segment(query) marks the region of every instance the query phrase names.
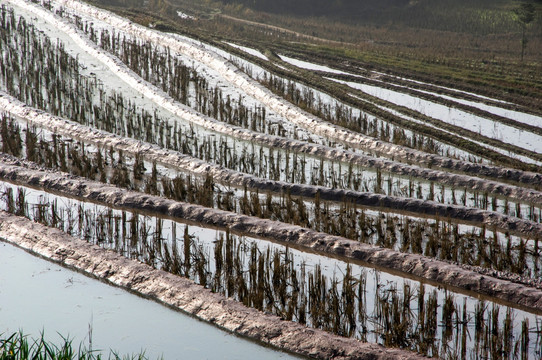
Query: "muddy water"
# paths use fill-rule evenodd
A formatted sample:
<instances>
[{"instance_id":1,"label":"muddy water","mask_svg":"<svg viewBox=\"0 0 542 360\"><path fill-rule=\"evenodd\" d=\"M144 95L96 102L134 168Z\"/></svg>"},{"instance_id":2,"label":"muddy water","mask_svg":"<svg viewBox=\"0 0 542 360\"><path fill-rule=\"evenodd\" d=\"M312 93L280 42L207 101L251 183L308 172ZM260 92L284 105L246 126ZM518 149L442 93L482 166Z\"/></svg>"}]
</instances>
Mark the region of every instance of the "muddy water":
<instances>
[{"instance_id":1,"label":"muddy water","mask_svg":"<svg viewBox=\"0 0 542 360\"><path fill-rule=\"evenodd\" d=\"M73 339L74 347L83 346L89 348L89 327L92 328L92 349L103 350L106 357L111 349L122 355L144 352L149 359L229 359L293 359L293 356L262 347L218 329L179 312L171 310L152 301L141 298L124 290L110 286L31 255L11 245L0 243L0 327L0 333L9 334L21 329L35 339L44 330L47 339L57 343L63 342L59 334Z\"/></svg>"}]
</instances>

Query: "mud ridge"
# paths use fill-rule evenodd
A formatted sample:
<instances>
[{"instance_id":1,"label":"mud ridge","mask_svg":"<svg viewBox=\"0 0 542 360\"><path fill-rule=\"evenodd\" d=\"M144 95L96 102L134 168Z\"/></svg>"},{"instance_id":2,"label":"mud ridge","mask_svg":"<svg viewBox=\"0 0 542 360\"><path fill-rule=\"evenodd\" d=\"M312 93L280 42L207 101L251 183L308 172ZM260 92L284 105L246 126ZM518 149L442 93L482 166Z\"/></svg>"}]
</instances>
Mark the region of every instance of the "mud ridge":
<instances>
[{"instance_id":1,"label":"mud ridge","mask_svg":"<svg viewBox=\"0 0 542 360\"><path fill-rule=\"evenodd\" d=\"M277 241L285 244L289 243L345 259L362 261L383 268L401 272L410 275L468 291L472 291L507 302L512 305L519 305L537 312L542 312L542 291L537 289L508 281L498 279L465 269L459 266L418 255L397 252L318 232L297 226L278 222L190 204L178 202L158 197L121 189L100 183L81 179L74 176L35 170L27 170L20 167L0 164L0 177L17 183L41 188L68 196L86 199L125 209L151 212L208 226L229 229L237 233Z\"/></svg>"},{"instance_id":2,"label":"mud ridge","mask_svg":"<svg viewBox=\"0 0 542 360\"><path fill-rule=\"evenodd\" d=\"M173 307L226 330L260 343L303 356L319 359L358 359L362 360L377 359L422 359L422 357L413 353L396 349L386 349L381 346L361 342L357 340L333 335L322 330L308 328L298 323L281 320L278 316L269 315L247 307L238 302L215 293L189 280L123 257L110 250L106 250L72 237L56 229L49 228L26 219L0 212L0 239L17 246L25 250L75 270Z\"/></svg>"},{"instance_id":3,"label":"mud ridge","mask_svg":"<svg viewBox=\"0 0 542 360\"><path fill-rule=\"evenodd\" d=\"M456 205L442 204L437 202L418 199L389 196L373 193L366 193L308 185L295 184L264 179L226 169L186 156L178 154L169 154L164 150L156 149L149 145L143 147L139 141L127 148L118 145L126 142L108 142L107 146L113 146L118 150L123 150L149 156L153 159L159 159L163 163L172 158L178 166L201 175L209 174L222 183L235 186L247 186L247 188L278 193L288 192L293 196L313 198L318 194L322 200L331 201L351 201L359 205L382 210L409 213L415 216L427 216L464 222L480 224L503 231L533 237L539 237L542 232L542 224L527 220L505 215L501 213ZM34 171L0 162L0 178L62 192L74 196L87 197L91 199L121 206L127 206L122 203L114 204L120 198L134 198L141 197L140 193L122 190L116 187L105 185L97 182L73 178L69 179L65 174L49 171ZM157 202L167 202L171 200L155 197ZM161 159L161 153L170 156ZM112 199L101 199L102 195ZM74 191L75 183L78 190ZM120 140L114 136L113 140ZM119 194L114 196L110 194Z\"/></svg>"},{"instance_id":4,"label":"mud ridge","mask_svg":"<svg viewBox=\"0 0 542 360\"><path fill-rule=\"evenodd\" d=\"M319 72L322 76L329 77L343 81L354 82L361 84L366 84L406 94L438 104L448 107L452 107L469 113L478 116L511 126L521 130L527 131L535 134L542 135L542 127L528 124L499 115L472 105L459 102L457 100L447 99L435 94L430 91L429 93L408 87L406 87L389 82L371 79L367 77L356 77L349 75L338 74ZM504 103L493 103L492 106L510 110L517 111L516 106ZM476 102L481 102L481 97L476 100L470 100Z\"/></svg>"},{"instance_id":5,"label":"mud ridge","mask_svg":"<svg viewBox=\"0 0 542 360\"><path fill-rule=\"evenodd\" d=\"M276 95L243 72L221 56L198 45L186 42L165 33L161 33L131 22L112 13L75 0L59 0L58 3L75 11L95 18L112 26L117 30L124 31L136 37L161 44L198 61L221 74L227 81L267 106L275 112L296 125L304 128L315 134L346 143L352 147L376 152L391 158L399 158L407 162L415 162L427 167L435 167L492 178L502 179L532 185L539 185L542 181L542 174L535 173L489 165L469 163L423 152L386 142L376 140L371 137L331 124L304 111ZM15 3L25 3L20 0L10 0Z\"/></svg>"},{"instance_id":6,"label":"mud ridge","mask_svg":"<svg viewBox=\"0 0 542 360\"><path fill-rule=\"evenodd\" d=\"M35 126L46 129L65 136L91 143L104 148L112 147L134 155L138 154L149 160L176 167L198 174L212 173L215 178L222 183L240 187L247 186L265 191L293 191L296 186L298 195L313 196L318 190L325 200L356 199L357 192L342 190L331 190L327 188L308 185L293 185L289 183L269 180L227 169L175 151L163 149L151 144L101 131L58 117L28 106L0 90L0 109ZM532 204L542 204L542 192L511 185L463 175L452 174L440 171L421 168L387 160L369 157L351 152L308 143L250 132L240 128L232 130L231 135L250 141L256 141L267 146L323 157L329 160L355 164L366 167L377 168L404 176L410 176L448 185L505 196ZM311 187L313 191L299 190L299 187Z\"/></svg>"}]
</instances>

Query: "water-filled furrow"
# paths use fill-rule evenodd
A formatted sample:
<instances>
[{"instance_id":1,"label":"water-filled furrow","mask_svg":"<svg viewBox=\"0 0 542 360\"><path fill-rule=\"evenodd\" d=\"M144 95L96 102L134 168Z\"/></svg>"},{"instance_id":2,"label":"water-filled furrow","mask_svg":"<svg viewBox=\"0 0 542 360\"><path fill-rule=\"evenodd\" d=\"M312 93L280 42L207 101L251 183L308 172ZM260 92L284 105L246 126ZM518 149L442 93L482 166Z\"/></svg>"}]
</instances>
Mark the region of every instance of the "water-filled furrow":
<instances>
[{"instance_id":1,"label":"water-filled furrow","mask_svg":"<svg viewBox=\"0 0 542 360\"><path fill-rule=\"evenodd\" d=\"M409 167L398 163L382 161L363 157L358 154L353 154L341 151L299 142L294 142L278 138L274 138L269 139L263 135L259 135L251 134L250 140L256 137L267 139L270 147L292 148L303 153L318 153L329 159L329 158L338 159L341 154L343 156L338 161L353 163L363 166L375 166L379 168L389 169L410 176L417 176L424 175L425 178L429 177L430 181L436 181L443 182L442 176L446 173L436 173L433 171L420 169L413 167L418 173L409 172L404 170ZM471 179L453 182L453 186L467 186L471 189L472 185ZM494 186L497 184L490 184L489 191L493 192L502 188L501 186ZM535 202L532 197L533 193L530 192L531 197L526 201ZM514 191L509 191L506 196L513 196ZM529 193L529 192L522 189L516 188L520 192ZM487 191L489 187L485 186L481 191ZM453 178L461 180L461 177L456 176L452 176ZM431 172L433 176L426 176ZM404 171L396 171L401 169ZM439 177L434 175L442 175ZM475 189L480 189L474 186ZM519 194L520 199L522 194ZM524 196L522 199L525 200Z\"/></svg>"},{"instance_id":2,"label":"water-filled furrow","mask_svg":"<svg viewBox=\"0 0 542 360\"><path fill-rule=\"evenodd\" d=\"M318 329L309 329L305 326L294 322L284 321L280 318L245 306L239 302L229 299L187 279L123 257L111 251L94 246L68 235L56 229L46 227L23 218L0 212L0 230L3 241L7 241L33 253L120 287L180 310L222 328L265 345L270 345L300 355L320 359L339 359L344 357L361 360L378 359L420 359L419 355L399 349L384 349L380 346L361 342L355 339L338 336Z\"/></svg>"},{"instance_id":3,"label":"water-filled furrow","mask_svg":"<svg viewBox=\"0 0 542 360\"><path fill-rule=\"evenodd\" d=\"M541 271L540 262L539 239L512 235L508 232L499 232L497 228L487 228L485 224L478 226L454 222L450 217L445 219L410 216L384 211L378 207L373 210L362 207L346 199L341 202L323 201L318 193L314 199L294 197L289 193L267 193L219 185L210 174L199 178L190 173L180 172L178 168L165 167L145 160L140 154L131 155L123 150L115 150L112 146L104 154L99 147L44 130L26 127L25 136L26 151L26 158L46 167L81 176L91 180L98 179L102 182L175 200L297 225L332 235L337 235L364 243L408 253L422 254L429 257L483 267L484 271L497 271L491 275L531 284ZM2 163L38 169L34 163L20 161L15 158L3 155ZM22 140L20 134L16 133L8 137ZM41 133L38 141L37 130ZM516 211L520 211L520 207L516 206ZM38 154L36 148L42 149Z\"/></svg>"},{"instance_id":4,"label":"water-filled furrow","mask_svg":"<svg viewBox=\"0 0 542 360\"><path fill-rule=\"evenodd\" d=\"M532 126L523 126L517 122L503 118L499 118L495 119L496 116L483 116L468 110L461 109L457 109L448 105L439 104L429 100L425 100L423 96L413 95L391 90L374 85L349 81L341 82L362 92L390 102L394 104L414 110L426 116L429 116L435 119L434 123L438 128L443 128L443 124L447 124L448 130L461 129L461 131L468 130L467 135L477 134L481 140L488 139L492 139L516 147L519 154L522 149L528 151L523 154L535 158L537 155L532 153L539 147L541 141L540 134L542 131L540 128Z\"/></svg>"},{"instance_id":5,"label":"water-filled furrow","mask_svg":"<svg viewBox=\"0 0 542 360\"><path fill-rule=\"evenodd\" d=\"M363 167L370 167L386 170L404 176L413 176L442 184L450 184L454 187L464 187L472 190L500 195L521 200L528 204L539 204L541 197L539 192L522 188L469 177L449 174L442 172L414 167L379 159L364 158L355 154L314 145L275 138L269 147L305 153L304 150L313 156L319 156L339 162L354 164ZM201 164L200 169L208 166L216 168L217 167L189 156L183 156L174 151L162 149L127 138L123 138L89 128L33 109L19 102L14 98L3 94L0 98L0 107L14 115L28 121L33 125L44 128L78 139L88 141L104 148L114 147L134 154L140 153L150 160L158 160L162 163L186 168L190 162ZM318 158L314 159L315 164L311 166L310 158L303 158L308 163L305 178L310 179L315 176L312 167L317 166L317 177L330 172L321 168L323 164L318 164ZM412 180L405 178L393 188L409 188L413 187ZM357 170L353 175L348 172L352 171L345 164L343 177L348 179L352 176L356 179ZM174 155L187 161L183 162L168 160ZM422 196L428 196L428 190L425 184ZM381 191L385 191L386 186L380 185ZM407 193L402 196L413 196L413 193ZM193 164L192 171L198 172ZM443 195L443 199L453 195ZM236 184L244 185L247 181ZM366 169L365 174L372 173ZM448 189L448 193L452 193L452 189ZM295 168L299 164L293 164ZM372 187L366 190L374 190Z\"/></svg>"},{"instance_id":6,"label":"water-filled furrow","mask_svg":"<svg viewBox=\"0 0 542 360\"><path fill-rule=\"evenodd\" d=\"M210 175L222 183L240 187L283 193L287 192L294 196L302 196L312 198L319 196L322 200L341 201L351 201L355 204L393 210L407 211L413 213L472 222L481 222L489 226L526 235L535 236L540 225L528 220L515 218L495 212L484 210L466 208L461 206L444 204L418 199L403 198L370 193L363 193L346 190L268 180L229 170L174 152L158 148L136 141L111 135L57 119L56 125L48 129L56 131L61 127L68 130L62 133L78 139L83 139L101 147L109 148L113 146L118 150L122 150L132 154L137 154L149 160L159 159L162 164L178 167L185 170L202 175ZM48 121L40 124L51 127L52 122ZM46 119L51 120L47 115Z\"/></svg>"}]
</instances>

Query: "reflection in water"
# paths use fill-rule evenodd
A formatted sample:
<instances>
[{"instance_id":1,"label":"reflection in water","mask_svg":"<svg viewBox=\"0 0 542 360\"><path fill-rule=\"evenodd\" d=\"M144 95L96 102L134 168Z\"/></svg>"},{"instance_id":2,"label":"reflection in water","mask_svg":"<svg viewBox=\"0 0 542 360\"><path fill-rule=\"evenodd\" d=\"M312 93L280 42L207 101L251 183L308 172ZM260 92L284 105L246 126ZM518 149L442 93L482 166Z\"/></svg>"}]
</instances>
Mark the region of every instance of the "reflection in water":
<instances>
[{"instance_id":1,"label":"reflection in water","mask_svg":"<svg viewBox=\"0 0 542 360\"><path fill-rule=\"evenodd\" d=\"M72 339L75 350L80 345L89 348L89 330L92 329L92 349L103 350L106 357L110 348L121 355L137 353L143 350L148 359L162 358L167 359L287 359L293 356L270 350L234 336L179 312L174 311L154 302L140 298L121 289L112 287L31 255L10 245L0 243L0 333L10 334L21 329L32 338L38 338L43 330L47 339L55 343L62 343L61 335Z\"/></svg>"}]
</instances>

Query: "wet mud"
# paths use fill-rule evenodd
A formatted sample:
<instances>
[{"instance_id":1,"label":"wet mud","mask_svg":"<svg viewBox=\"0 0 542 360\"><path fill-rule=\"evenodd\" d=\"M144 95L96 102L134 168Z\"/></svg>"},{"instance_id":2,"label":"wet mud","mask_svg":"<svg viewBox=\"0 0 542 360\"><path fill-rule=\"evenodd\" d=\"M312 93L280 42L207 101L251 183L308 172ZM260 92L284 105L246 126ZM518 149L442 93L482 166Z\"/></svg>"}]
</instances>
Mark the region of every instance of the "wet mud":
<instances>
[{"instance_id":1,"label":"wet mud","mask_svg":"<svg viewBox=\"0 0 542 360\"><path fill-rule=\"evenodd\" d=\"M65 195L89 200L128 210L146 211L207 226L225 229L238 233L302 247L344 259L362 261L372 265L469 291L471 291L537 311L542 313L542 291L522 284L496 278L449 263L414 254L408 254L388 249L381 248L283 223L175 201L127 190L61 173L27 168L0 163L0 179L20 184L43 189ZM521 223L526 223L539 235L542 225L514 218L503 217L503 221L511 227L521 228ZM484 219L484 214L476 215L477 210L465 208L458 209L458 213L479 221ZM498 219L498 214L487 212L487 220ZM436 204L420 201L421 205L429 208ZM412 201L416 204L414 200L397 198L388 201Z\"/></svg>"},{"instance_id":2,"label":"wet mud","mask_svg":"<svg viewBox=\"0 0 542 360\"><path fill-rule=\"evenodd\" d=\"M333 335L322 330L310 329L298 323L281 320L278 316L269 315L247 307L238 302L215 293L189 280L123 257L110 250L103 249L72 237L62 232L0 211L0 240L11 243L32 253L111 284L127 289L140 295L161 302L233 333L282 350L315 359L349 359L372 360L399 359L406 360L423 359L420 355L396 349L386 349L381 346L361 342L357 340Z\"/></svg>"}]
</instances>

